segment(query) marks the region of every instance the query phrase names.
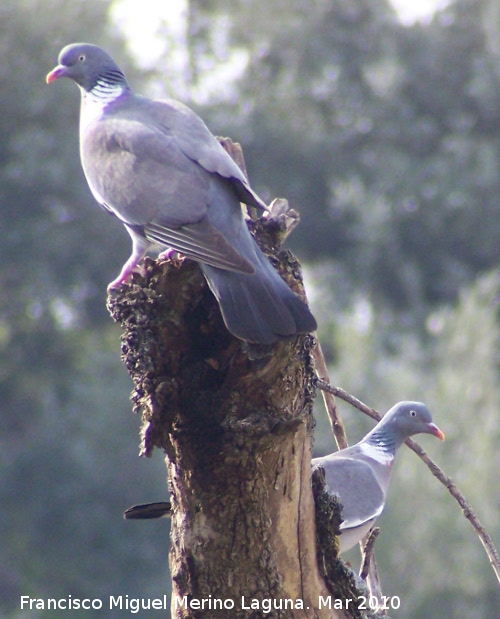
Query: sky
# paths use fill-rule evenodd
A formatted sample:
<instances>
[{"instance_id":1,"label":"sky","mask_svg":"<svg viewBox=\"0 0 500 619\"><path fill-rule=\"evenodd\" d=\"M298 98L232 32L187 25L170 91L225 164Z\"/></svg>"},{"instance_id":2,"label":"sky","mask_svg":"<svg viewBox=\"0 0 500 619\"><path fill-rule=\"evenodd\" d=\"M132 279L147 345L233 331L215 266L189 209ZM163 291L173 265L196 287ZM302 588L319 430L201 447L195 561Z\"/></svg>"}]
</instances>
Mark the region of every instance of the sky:
<instances>
[{"instance_id":1,"label":"sky","mask_svg":"<svg viewBox=\"0 0 500 619\"><path fill-rule=\"evenodd\" d=\"M133 58L137 58L137 64L147 69L156 60L164 54L172 40L181 42L186 36L186 22L187 0L134 0L115 0L112 6L111 15L113 20L125 35ZM170 36L164 36L167 31Z\"/></svg>"},{"instance_id":2,"label":"sky","mask_svg":"<svg viewBox=\"0 0 500 619\"><path fill-rule=\"evenodd\" d=\"M115 0L112 11L113 20L123 31L127 39L132 57L136 58L138 65L148 69L167 49L174 40L181 41L187 36L186 27L186 17L188 0L143 0ZM405 25L410 26L417 22L425 23L429 21L437 10L444 8L449 4L451 0L389 0L395 9L401 22ZM180 52L178 58L169 58L169 62L178 62L181 66L185 60Z\"/></svg>"},{"instance_id":3,"label":"sky","mask_svg":"<svg viewBox=\"0 0 500 619\"><path fill-rule=\"evenodd\" d=\"M396 11L401 22L405 25L410 26L417 22L427 23L432 17L436 11L444 8L450 4L451 0L389 0Z\"/></svg>"}]
</instances>

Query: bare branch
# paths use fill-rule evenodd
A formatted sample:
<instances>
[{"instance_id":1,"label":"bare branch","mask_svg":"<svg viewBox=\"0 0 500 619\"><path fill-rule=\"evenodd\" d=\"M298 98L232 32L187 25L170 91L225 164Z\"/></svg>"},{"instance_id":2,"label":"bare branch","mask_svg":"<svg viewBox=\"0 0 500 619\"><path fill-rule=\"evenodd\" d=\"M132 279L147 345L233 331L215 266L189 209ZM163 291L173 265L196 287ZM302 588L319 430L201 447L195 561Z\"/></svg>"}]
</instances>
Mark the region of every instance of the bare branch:
<instances>
[{"instance_id":1,"label":"bare branch","mask_svg":"<svg viewBox=\"0 0 500 619\"><path fill-rule=\"evenodd\" d=\"M317 339L316 345L313 351L313 355L316 372L320 380L316 383L321 390L325 406L336 442L339 449L343 449L348 447L348 443L343 422L338 412L334 395L331 391L321 388L320 382L329 385L329 381L328 372L326 364L319 339Z\"/></svg>"},{"instance_id":2,"label":"bare branch","mask_svg":"<svg viewBox=\"0 0 500 619\"><path fill-rule=\"evenodd\" d=\"M411 439L406 440L407 446L415 452L426 464L432 473L447 489L460 506L465 517L471 524L479 538L484 548L497 579L500 584L500 559L496 548L491 538L473 510L471 505L457 487L453 480L449 477L437 466L420 445Z\"/></svg>"},{"instance_id":3,"label":"bare branch","mask_svg":"<svg viewBox=\"0 0 500 619\"><path fill-rule=\"evenodd\" d=\"M371 562L374 557L373 553L374 547L375 542L380 532L380 527L374 527L366 537L366 542L363 546L362 553L362 562L359 574L364 581L368 575Z\"/></svg>"}]
</instances>

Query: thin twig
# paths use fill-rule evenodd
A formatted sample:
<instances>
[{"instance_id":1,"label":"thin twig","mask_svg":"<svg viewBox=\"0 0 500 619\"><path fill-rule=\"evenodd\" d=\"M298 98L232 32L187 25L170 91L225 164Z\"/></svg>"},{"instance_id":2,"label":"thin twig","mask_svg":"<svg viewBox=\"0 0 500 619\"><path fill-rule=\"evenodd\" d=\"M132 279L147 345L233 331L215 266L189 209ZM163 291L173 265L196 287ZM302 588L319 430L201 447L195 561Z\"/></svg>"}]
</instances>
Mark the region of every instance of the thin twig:
<instances>
[{"instance_id":1,"label":"thin twig","mask_svg":"<svg viewBox=\"0 0 500 619\"><path fill-rule=\"evenodd\" d=\"M424 461L432 473L447 489L460 506L465 517L469 521L479 537L487 555L492 568L500 584L500 558L497 550L491 538L473 510L471 505L457 487L453 480L444 473L433 461L422 448L420 445L411 439L407 439L406 444L411 449Z\"/></svg>"},{"instance_id":2,"label":"thin twig","mask_svg":"<svg viewBox=\"0 0 500 619\"><path fill-rule=\"evenodd\" d=\"M420 445L411 439L407 439L405 443L412 450L423 460L433 474L447 489L460 506L464 515L469 521L479 538L484 548L496 577L500 584L500 560L498 552L491 538L473 510L470 504L459 490L451 478L447 476L431 458L427 454ZM362 412L376 420L380 420L382 416L373 409L369 407L353 396L340 388L332 386L324 380L318 380L316 384L319 389L324 390L341 399L347 402Z\"/></svg>"},{"instance_id":3,"label":"thin twig","mask_svg":"<svg viewBox=\"0 0 500 619\"><path fill-rule=\"evenodd\" d=\"M362 556L362 565L360 571L360 575L366 582L370 594L370 598L374 597L378 600L379 612L380 615L388 615L385 609L384 598L378 570L378 567L374 551L374 545L381 529L375 526L360 544Z\"/></svg>"},{"instance_id":4,"label":"thin twig","mask_svg":"<svg viewBox=\"0 0 500 619\"><path fill-rule=\"evenodd\" d=\"M339 449L345 449L348 445L345 430L342 420L338 412L334 395L330 390L325 389L321 389L325 406L331 425L335 440ZM313 354L316 372L322 384L330 385L329 380L327 367L319 339L317 339Z\"/></svg>"},{"instance_id":5,"label":"thin twig","mask_svg":"<svg viewBox=\"0 0 500 619\"><path fill-rule=\"evenodd\" d=\"M359 575L364 581L368 575L371 562L374 557L373 552L375 542L380 532L380 527L374 527L366 537L366 542L363 546L362 551L362 561L360 569Z\"/></svg>"},{"instance_id":6,"label":"thin twig","mask_svg":"<svg viewBox=\"0 0 500 619\"><path fill-rule=\"evenodd\" d=\"M342 388L333 386L328 381L320 380L316 380L316 385L320 390L324 390L348 403L376 421L380 421L382 417L375 409L371 408L349 393Z\"/></svg>"}]
</instances>

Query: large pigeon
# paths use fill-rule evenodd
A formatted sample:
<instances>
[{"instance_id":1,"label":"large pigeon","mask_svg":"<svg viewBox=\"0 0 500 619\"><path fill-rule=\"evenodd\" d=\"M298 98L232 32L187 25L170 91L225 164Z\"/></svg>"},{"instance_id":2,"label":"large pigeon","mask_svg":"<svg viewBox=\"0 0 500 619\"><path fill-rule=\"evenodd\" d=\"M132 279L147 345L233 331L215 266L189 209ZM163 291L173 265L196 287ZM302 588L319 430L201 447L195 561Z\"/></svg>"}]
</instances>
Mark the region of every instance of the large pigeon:
<instances>
[{"instance_id":1,"label":"large pigeon","mask_svg":"<svg viewBox=\"0 0 500 619\"><path fill-rule=\"evenodd\" d=\"M357 444L323 457L312 459L313 468L321 466L325 469L326 484L331 493L338 495L343 508L342 513L343 521L340 527L339 548L342 553L353 547L367 534L384 509L392 470L397 450L407 438L419 433L431 434L444 441L444 434L432 421L432 416L426 405L419 402L403 401L392 407L375 427Z\"/></svg>"},{"instance_id":2,"label":"large pigeon","mask_svg":"<svg viewBox=\"0 0 500 619\"><path fill-rule=\"evenodd\" d=\"M218 301L227 329L240 339L255 343L268 344L316 329L316 321L306 305L292 291L271 265L250 234L243 217L240 202L260 208L267 208L249 185L244 175L197 115L186 106L174 100L154 101L135 94L130 88L124 75L110 56L99 47L91 44L77 43L65 47L59 55L58 64L47 76L48 84L64 76L74 80L81 90L80 149L82 164L90 189L98 202L115 215L125 226L132 239L133 251L118 277L109 284L108 291L126 282L146 252L151 249L173 249L199 262L210 287Z\"/></svg>"},{"instance_id":3,"label":"large pigeon","mask_svg":"<svg viewBox=\"0 0 500 619\"><path fill-rule=\"evenodd\" d=\"M312 459L313 468L321 467L325 468L326 483L329 491L338 496L342 506L343 521L340 527L339 550L343 552L355 546L369 531L384 509L387 493L396 452L406 439L418 433L431 434L444 441L444 434L432 421L432 417L426 405L420 402L402 401L391 408L377 425L357 444L323 457ZM151 519L171 516L171 502L157 502L137 505L127 509L124 513L125 519Z\"/></svg>"}]
</instances>

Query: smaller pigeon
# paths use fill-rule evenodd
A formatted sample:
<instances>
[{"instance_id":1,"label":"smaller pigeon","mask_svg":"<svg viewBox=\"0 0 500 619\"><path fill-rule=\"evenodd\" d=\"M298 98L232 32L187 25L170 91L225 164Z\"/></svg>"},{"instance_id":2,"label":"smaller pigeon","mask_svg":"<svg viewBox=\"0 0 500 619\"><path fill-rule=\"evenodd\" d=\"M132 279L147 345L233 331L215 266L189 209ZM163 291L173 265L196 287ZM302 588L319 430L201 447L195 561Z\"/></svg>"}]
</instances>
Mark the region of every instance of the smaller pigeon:
<instances>
[{"instance_id":1,"label":"smaller pigeon","mask_svg":"<svg viewBox=\"0 0 500 619\"><path fill-rule=\"evenodd\" d=\"M322 466L325 470L326 484L330 492L337 495L343 508L342 513L343 521L340 527L339 550L343 552L355 546L369 531L384 509L392 469L396 452L406 439L418 433L431 434L444 441L444 434L432 421L432 416L426 405L419 402L403 401L392 407L375 427L357 444L326 456L313 459L312 464L314 468Z\"/></svg>"},{"instance_id":2,"label":"smaller pigeon","mask_svg":"<svg viewBox=\"0 0 500 619\"><path fill-rule=\"evenodd\" d=\"M246 341L266 345L316 330L316 321L306 305L289 287L274 269L249 232L242 213L241 203L263 209L267 208L249 185L243 173L197 115L181 103L174 100L156 101L135 94L114 60L101 48L92 44L79 43L65 46L59 56L59 63L46 77L48 84L64 77L72 80L81 88L80 155L87 182L96 200L123 223L132 240L132 253L118 277L108 286L108 290L116 289L128 280L147 251L154 249L165 250L162 255L168 255L173 250L199 262L208 284L219 304L226 327L235 336Z\"/></svg>"},{"instance_id":3,"label":"smaller pigeon","mask_svg":"<svg viewBox=\"0 0 500 619\"><path fill-rule=\"evenodd\" d=\"M342 515L344 519L340 527L339 548L341 553L348 550L357 544L369 531L384 509L392 468L397 450L407 438L420 433L432 434L441 440L445 438L444 434L432 421L432 416L426 405L419 402L403 401L391 408L377 425L357 444L329 455L311 460L313 469L321 466L325 469L326 483L331 493L338 495L343 508ZM168 501L137 505L129 508L124 513L124 519L145 519L169 517L171 513L171 505Z\"/></svg>"}]
</instances>

